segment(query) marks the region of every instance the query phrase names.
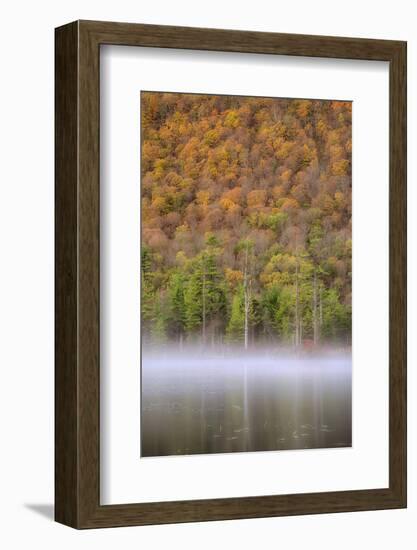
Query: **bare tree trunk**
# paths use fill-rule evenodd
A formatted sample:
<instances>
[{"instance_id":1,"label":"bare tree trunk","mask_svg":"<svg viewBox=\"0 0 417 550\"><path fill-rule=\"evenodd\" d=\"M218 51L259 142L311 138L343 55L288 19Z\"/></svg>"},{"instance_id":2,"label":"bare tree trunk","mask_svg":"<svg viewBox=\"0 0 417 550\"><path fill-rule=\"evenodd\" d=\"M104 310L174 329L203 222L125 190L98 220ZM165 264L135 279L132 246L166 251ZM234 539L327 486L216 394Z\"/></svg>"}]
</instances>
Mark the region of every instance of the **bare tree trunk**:
<instances>
[{"instance_id":1,"label":"bare tree trunk","mask_svg":"<svg viewBox=\"0 0 417 550\"><path fill-rule=\"evenodd\" d=\"M249 324L250 293L249 291L248 276L247 272L248 268L248 246L246 246L245 260L244 279L244 301L245 299L244 306L245 317L244 324L244 345L246 351L248 348Z\"/></svg>"},{"instance_id":2,"label":"bare tree trunk","mask_svg":"<svg viewBox=\"0 0 417 550\"><path fill-rule=\"evenodd\" d=\"M202 337L203 343L205 346L206 340L206 287L206 283L205 262L203 265L203 271L202 292Z\"/></svg>"},{"instance_id":3,"label":"bare tree trunk","mask_svg":"<svg viewBox=\"0 0 417 550\"><path fill-rule=\"evenodd\" d=\"M323 324L323 316L322 297L322 286L320 286L319 295L319 318L320 334L321 332L321 328Z\"/></svg>"},{"instance_id":4,"label":"bare tree trunk","mask_svg":"<svg viewBox=\"0 0 417 550\"><path fill-rule=\"evenodd\" d=\"M318 345L318 333L317 312L317 279L316 270L314 270L314 274L313 295L313 335L314 345Z\"/></svg>"},{"instance_id":5,"label":"bare tree trunk","mask_svg":"<svg viewBox=\"0 0 417 550\"><path fill-rule=\"evenodd\" d=\"M244 344L245 350L248 349L248 334L249 330L248 323L248 299L246 291L245 294L245 316L244 335Z\"/></svg>"},{"instance_id":6,"label":"bare tree trunk","mask_svg":"<svg viewBox=\"0 0 417 550\"><path fill-rule=\"evenodd\" d=\"M295 345L297 348L300 342L300 334L299 329L300 331L299 320L299 297L298 270L298 259L297 257L296 270L296 293L295 314Z\"/></svg>"}]
</instances>

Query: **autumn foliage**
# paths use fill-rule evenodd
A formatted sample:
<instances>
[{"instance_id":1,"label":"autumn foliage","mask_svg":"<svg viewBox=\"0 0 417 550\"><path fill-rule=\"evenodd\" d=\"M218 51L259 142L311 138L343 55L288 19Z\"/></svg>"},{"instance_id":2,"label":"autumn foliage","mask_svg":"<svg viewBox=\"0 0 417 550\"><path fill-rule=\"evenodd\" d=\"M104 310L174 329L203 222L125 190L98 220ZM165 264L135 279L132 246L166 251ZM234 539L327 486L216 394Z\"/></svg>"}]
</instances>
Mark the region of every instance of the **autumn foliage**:
<instances>
[{"instance_id":1,"label":"autumn foliage","mask_svg":"<svg viewBox=\"0 0 417 550\"><path fill-rule=\"evenodd\" d=\"M308 339L316 344L337 340L349 344L351 327L351 102L143 92L141 96L141 222L142 226L141 301L143 336L148 343L198 341L208 345L226 342L244 342L246 347L259 340L299 346Z\"/></svg>"}]
</instances>

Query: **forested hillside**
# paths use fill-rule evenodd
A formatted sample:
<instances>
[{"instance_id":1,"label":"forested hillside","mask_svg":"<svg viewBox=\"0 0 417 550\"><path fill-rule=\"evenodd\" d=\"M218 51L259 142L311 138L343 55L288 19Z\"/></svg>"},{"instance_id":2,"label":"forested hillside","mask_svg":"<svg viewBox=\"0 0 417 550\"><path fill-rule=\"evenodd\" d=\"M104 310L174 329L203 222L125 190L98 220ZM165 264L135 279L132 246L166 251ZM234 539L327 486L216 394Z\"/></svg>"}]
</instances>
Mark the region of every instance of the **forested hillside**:
<instances>
[{"instance_id":1,"label":"forested hillside","mask_svg":"<svg viewBox=\"0 0 417 550\"><path fill-rule=\"evenodd\" d=\"M141 308L143 339L148 344L199 342L208 345L234 343L249 348L257 342L295 346L336 342L350 344L351 322L351 102L302 100L141 92L141 214Z\"/></svg>"}]
</instances>

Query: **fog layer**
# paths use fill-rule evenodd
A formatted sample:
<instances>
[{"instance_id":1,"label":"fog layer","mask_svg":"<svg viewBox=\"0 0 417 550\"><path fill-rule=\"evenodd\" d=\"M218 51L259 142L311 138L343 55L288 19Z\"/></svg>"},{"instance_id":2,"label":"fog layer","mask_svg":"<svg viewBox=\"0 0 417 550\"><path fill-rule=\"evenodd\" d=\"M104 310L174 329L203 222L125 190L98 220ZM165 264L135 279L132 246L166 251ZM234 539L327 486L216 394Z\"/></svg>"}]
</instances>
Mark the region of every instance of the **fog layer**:
<instances>
[{"instance_id":1,"label":"fog layer","mask_svg":"<svg viewBox=\"0 0 417 550\"><path fill-rule=\"evenodd\" d=\"M141 452L142 457L188 454L323 448L351 446L351 353L324 353L319 356L310 354L289 354L285 356L269 351L240 354L210 351L182 351L165 349L162 353L144 351L142 357L142 385Z\"/></svg>"}]
</instances>

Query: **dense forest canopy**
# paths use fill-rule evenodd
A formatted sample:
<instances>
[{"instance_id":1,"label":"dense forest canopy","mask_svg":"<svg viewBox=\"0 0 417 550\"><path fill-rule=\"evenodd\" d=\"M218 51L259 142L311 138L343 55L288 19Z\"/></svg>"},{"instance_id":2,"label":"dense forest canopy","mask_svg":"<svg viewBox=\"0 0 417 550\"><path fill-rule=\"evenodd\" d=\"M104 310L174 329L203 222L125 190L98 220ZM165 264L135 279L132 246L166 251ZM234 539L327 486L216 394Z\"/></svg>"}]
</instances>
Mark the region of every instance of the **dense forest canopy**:
<instances>
[{"instance_id":1,"label":"dense forest canopy","mask_svg":"<svg viewBox=\"0 0 417 550\"><path fill-rule=\"evenodd\" d=\"M142 335L145 343L159 346L166 342L196 342L207 345L234 343L250 348L258 342L289 346L318 345L333 343L349 345L351 332L351 161L352 135L350 102L147 92L141 92L141 299Z\"/></svg>"}]
</instances>

